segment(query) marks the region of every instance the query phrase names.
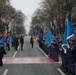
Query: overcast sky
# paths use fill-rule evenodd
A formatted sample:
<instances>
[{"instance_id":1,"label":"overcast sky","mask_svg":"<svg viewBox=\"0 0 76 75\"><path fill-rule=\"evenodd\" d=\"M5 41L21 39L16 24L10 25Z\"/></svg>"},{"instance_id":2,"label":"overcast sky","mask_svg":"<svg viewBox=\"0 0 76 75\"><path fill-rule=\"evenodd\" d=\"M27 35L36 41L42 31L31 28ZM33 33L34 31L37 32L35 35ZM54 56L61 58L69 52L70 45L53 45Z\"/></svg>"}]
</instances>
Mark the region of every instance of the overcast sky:
<instances>
[{"instance_id":1,"label":"overcast sky","mask_svg":"<svg viewBox=\"0 0 76 75\"><path fill-rule=\"evenodd\" d=\"M30 19L35 10L40 6L39 4L41 0L11 0L11 3L14 8L16 8L16 10L21 10L27 17L28 15L28 19L26 23L28 23L25 25L28 25L24 28L26 28L26 32L28 33L30 25L29 22L30 24Z\"/></svg>"}]
</instances>

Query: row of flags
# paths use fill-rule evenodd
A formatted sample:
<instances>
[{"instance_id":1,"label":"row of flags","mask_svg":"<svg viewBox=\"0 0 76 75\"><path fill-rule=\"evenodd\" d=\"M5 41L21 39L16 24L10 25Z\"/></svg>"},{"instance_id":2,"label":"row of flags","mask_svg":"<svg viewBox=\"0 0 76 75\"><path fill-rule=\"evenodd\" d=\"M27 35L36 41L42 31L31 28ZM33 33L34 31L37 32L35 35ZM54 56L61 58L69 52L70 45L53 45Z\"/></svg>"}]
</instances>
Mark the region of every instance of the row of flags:
<instances>
[{"instance_id":1,"label":"row of flags","mask_svg":"<svg viewBox=\"0 0 76 75\"><path fill-rule=\"evenodd\" d=\"M74 29L69 19L67 17L66 22L66 24L64 34L62 42L62 44L67 44L67 39L68 39L73 36L74 36ZM48 29L46 34L45 43L46 45L50 46L51 43L54 38L54 36L51 32L50 29ZM42 34L44 32L39 32Z\"/></svg>"},{"instance_id":2,"label":"row of flags","mask_svg":"<svg viewBox=\"0 0 76 75\"><path fill-rule=\"evenodd\" d=\"M63 44L67 44L67 39L71 38L70 37L74 36L74 29L69 19L67 17L66 21L66 24L63 38L62 43ZM52 41L55 37L51 32L49 28L48 28L45 38L45 43L47 46L51 46L50 45ZM41 35L39 35L41 39L42 39L42 38L44 35L44 31L41 27L39 31L40 34ZM34 31L31 33L34 35L36 35L36 32Z\"/></svg>"},{"instance_id":3,"label":"row of flags","mask_svg":"<svg viewBox=\"0 0 76 75\"><path fill-rule=\"evenodd\" d=\"M39 30L40 35L41 33L43 37L44 34L44 31L41 27ZM30 34L33 34L35 36L37 34L36 31L34 31Z\"/></svg>"}]
</instances>

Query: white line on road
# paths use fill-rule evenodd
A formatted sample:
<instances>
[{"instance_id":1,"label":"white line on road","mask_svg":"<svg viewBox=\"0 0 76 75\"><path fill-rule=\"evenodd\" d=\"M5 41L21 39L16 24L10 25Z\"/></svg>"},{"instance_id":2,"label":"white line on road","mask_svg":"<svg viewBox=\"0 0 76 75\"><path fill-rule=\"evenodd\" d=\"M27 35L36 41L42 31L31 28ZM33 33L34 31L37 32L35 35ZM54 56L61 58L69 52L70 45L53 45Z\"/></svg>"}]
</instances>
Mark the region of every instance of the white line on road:
<instances>
[{"instance_id":1,"label":"white line on road","mask_svg":"<svg viewBox=\"0 0 76 75\"><path fill-rule=\"evenodd\" d=\"M38 46L37 46L42 53L48 58L48 55L45 54L42 49Z\"/></svg>"},{"instance_id":2,"label":"white line on road","mask_svg":"<svg viewBox=\"0 0 76 75\"><path fill-rule=\"evenodd\" d=\"M6 69L3 74L3 75L7 75L8 69Z\"/></svg>"},{"instance_id":3,"label":"white line on road","mask_svg":"<svg viewBox=\"0 0 76 75\"><path fill-rule=\"evenodd\" d=\"M13 58L16 56L17 52L16 50L13 56Z\"/></svg>"},{"instance_id":4,"label":"white line on road","mask_svg":"<svg viewBox=\"0 0 76 75\"><path fill-rule=\"evenodd\" d=\"M59 71L61 75L65 75L65 72L64 74L60 68L56 69Z\"/></svg>"}]
</instances>

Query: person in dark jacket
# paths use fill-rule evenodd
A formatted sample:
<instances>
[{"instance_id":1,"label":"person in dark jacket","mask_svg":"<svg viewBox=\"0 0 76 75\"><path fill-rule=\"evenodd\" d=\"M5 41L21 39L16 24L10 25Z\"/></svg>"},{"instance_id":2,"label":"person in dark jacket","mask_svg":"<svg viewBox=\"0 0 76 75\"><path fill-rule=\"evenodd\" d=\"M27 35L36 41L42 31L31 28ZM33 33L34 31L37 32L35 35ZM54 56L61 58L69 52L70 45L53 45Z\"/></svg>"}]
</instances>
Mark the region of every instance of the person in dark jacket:
<instances>
[{"instance_id":1,"label":"person in dark jacket","mask_svg":"<svg viewBox=\"0 0 76 75\"><path fill-rule=\"evenodd\" d=\"M21 50L23 50L24 39L22 35L21 36L20 40L21 46Z\"/></svg>"},{"instance_id":2,"label":"person in dark jacket","mask_svg":"<svg viewBox=\"0 0 76 75\"><path fill-rule=\"evenodd\" d=\"M11 39L9 35L7 35L6 40L6 47L8 50L9 52L10 48L10 43Z\"/></svg>"},{"instance_id":3,"label":"person in dark jacket","mask_svg":"<svg viewBox=\"0 0 76 75\"><path fill-rule=\"evenodd\" d=\"M67 48L68 59L67 64L68 62L68 73L72 75L75 75L75 65L76 59L75 61L76 57L75 55L76 53L76 44L74 38L74 37L70 39L69 40L69 48Z\"/></svg>"},{"instance_id":4,"label":"person in dark jacket","mask_svg":"<svg viewBox=\"0 0 76 75\"><path fill-rule=\"evenodd\" d=\"M17 35L16 35L14 39L15 48L17 51L19 44L19 39Z\"/></svg>"},{"instance_id":5,"label":"person in dark jacket","mask_svg":"<svg viewBox=\"0 0 76 75\"><path fill-rule=\"evenodd\" d=\"M14 47L14 35L13 37L12 35L11 40L12 47Z\"/></svg>"},{"instance_id":6,"label":"person in dark jacket","mask_svg":"<svg viewBox=\"0 0 76 75\"><path fill-rule=\"evenodd\" d=\"M2 61L4 54L6 54L4 47L4 39L1 33L0 34L0 66L3 66L3 61Z\"/></svg>"},{"instance_id":7,"label":"person in dark jacket","mask_svg":"<svg viewBox=\"0 0 76 75\"><path fill-rule=\"evenodd\" d=\"M58 42L57 38L54 38L52 44L51 42L50 53L51 53L50 56L52 53L52 59L57 62L59 61L59 54L60 50L59 49Z\"/></svg>"}]
</instances>

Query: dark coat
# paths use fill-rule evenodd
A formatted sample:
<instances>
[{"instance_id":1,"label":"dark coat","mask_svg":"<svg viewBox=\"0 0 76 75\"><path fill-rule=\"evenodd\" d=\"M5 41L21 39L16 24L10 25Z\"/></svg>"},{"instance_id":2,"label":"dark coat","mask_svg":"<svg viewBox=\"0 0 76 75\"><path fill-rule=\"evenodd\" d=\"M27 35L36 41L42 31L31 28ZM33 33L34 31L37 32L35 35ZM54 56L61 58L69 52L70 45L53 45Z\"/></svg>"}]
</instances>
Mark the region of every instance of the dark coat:
<instances>
[{"instance_id":1,"label":"dark coat","mask_svg":"<svg viewBox=\"0 0 76 75\"><path fill-rule=\"evenodd\" d=\"M30 39L30 43L31 43L35 42L32 40L32 36Z\"/></svg>"},{"instance_id":2,"label":"dark coat","mask_svg":"<svg viewBox=\"0 0 76 75\"><path fill-rule=\"evenodd\" d=\"M18 37L15 37L14 41L15 43L15 45L19 45L19 42Z\"/></svg>"},{"instance_id":3,"label":"dark coat","mask_svg":"<svg viewBox=\"0 0 76 75\"><path fill-rule=\"evenodd\" d=\"M67 49L67 51L72 59L75 59L76 62L76 43L73 44L69 46L71 47Z\"/></svg>"},{"instance_id":4,"label":"dark coat","mask_svg":"<svg viewBox=\"0 0 76 75\"><path fill-rule=\"evenodd\" d=\"M20 39L20 43L23 44L24 42L24 38L22 36Z\"/></svg>"}]
</instances>

